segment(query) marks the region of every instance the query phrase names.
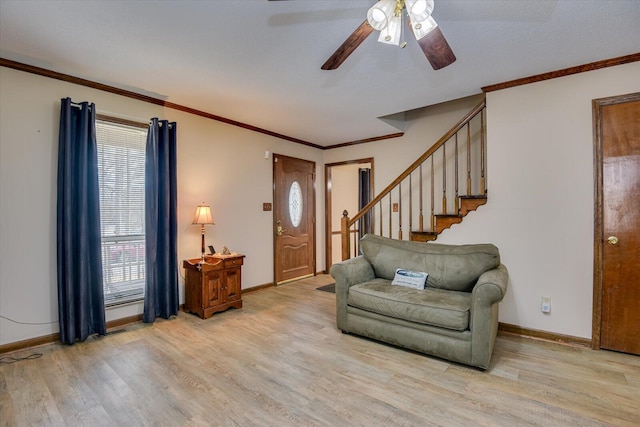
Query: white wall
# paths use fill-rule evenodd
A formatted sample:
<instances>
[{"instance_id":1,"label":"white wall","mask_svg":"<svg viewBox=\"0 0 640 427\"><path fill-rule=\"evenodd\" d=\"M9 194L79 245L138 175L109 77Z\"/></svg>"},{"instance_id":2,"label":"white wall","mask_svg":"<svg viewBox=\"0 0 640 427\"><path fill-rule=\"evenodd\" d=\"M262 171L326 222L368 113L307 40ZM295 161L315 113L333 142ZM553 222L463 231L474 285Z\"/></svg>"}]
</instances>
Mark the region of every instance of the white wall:
<instances>
[{"instance_id":1,"label":"white wall","mask_svg":"<svg viewBox=\"0 0 640 427\"><path fill-rule=\"evenodd\" d=\"M190 225L195 206L203 200L211 204L216 224L207 228L207 242L247 254L243 275L243 288L273 282L271 213L261 211L262 202L272 201L271 160L264 160L264 150L317 161L317 218L324 218L322 164L374 156L376 194L398 175L481 99L477 96L409 112L405 137L330 150L325 152L146 103L0 67L0 315L24 322L48 322L57 320L55 249L55 203L58 114L61 97L96 102L98 111L144 122L153 116L178 121L179 259L199 256L199 227ZM443 233L437 241L444 243L495 242L510 273L510 288L500 310L500 321L523 327L587 338L591 336L593 245L593 149L591 99L640 91L640 63L629 64L487 93L488 163L487 171L489 202ZM19 325L0 318L0 345L56 332L57 324ZM324 225L317 221L317 267L324 266ZM552 296L552 312L547 316L539 312L540 296ZM135 305L123 311L107 313L110 319L141 312Z\"/></svg>"},{"instance_id":2,"label":"white wall","mask_svg":"<svg viewBox=\"0 0 640 427\"><path fill-rule=\"evenodd\" d=\"M503 263L508 267L510 274L510 288L500 307L500 321L522 327L586 338L591 338L593 282L593 219L594 201L592 99L640 91L640 63L628 64L507 89L487 94L487 159L488 203L466 217L462 223L444 231L438 239L439 243L494 243L499 247ZM474 99L465 99L409 113L405 136L399 139L329 151L324 160L335 162L345 159L369 156L375 157L376 194L403 170L476 103ZM551 296L553 309L550 314L540 313L541 296Z\"/></svg>"},{"instance_id":3,"label":"white wall","mask_svg":"<svg viewBox=\"0 0 640 427\"><path fill-rule=\"evenodd\" d=\"M93 89L0 67L0 315L19 322L44 324L38 325L22 325L0 317L0 345L58 332L56 272L56 191L57 151L60 99L69 96L76 102L85 101L95 102L97 112L144 122L154 117L176 121L178 126L178 254L180 260L200 256L200 227L191 225L197 203L204 201L210 204L216 225L207 227L205 239L219 250L224 246L246 255L243 271L243 289L273 282L272 212L262 212L262 202L272 202L272 158L264 159L265 150L316 162L317 186L324 182L322 151L192 115ZM316 239L317 267L322 270L324 264L324 221L317 221ZM142 313L141 304L107 311L108 320ZM317 191L317 218L324 218L324 194ZM183 282L181 278L180 293L183 301Z\"/></svg>"}]
</instances>

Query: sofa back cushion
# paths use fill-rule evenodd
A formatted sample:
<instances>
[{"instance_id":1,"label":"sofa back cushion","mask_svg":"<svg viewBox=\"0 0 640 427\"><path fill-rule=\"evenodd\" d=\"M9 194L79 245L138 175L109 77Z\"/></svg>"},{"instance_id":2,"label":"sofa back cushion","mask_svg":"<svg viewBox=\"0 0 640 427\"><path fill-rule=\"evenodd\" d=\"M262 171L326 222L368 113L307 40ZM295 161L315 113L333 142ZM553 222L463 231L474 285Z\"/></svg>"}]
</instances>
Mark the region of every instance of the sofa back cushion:
<instances>
[{"instance_id":1,"label":"sofa back cushion","mask_svg":"<svg viewBox=\"0 0 640 427\"><path fill-rule=\"evenodd\" d=\"M364 256L374 268L376 276L389 280L393 279L396 269L400 268L428 273L427 286L442 289L461 291L470 291L481 274L500 265L500 258L498 248L492 244L450 245L431 243L424 243L390 239L385 237L370 235L365 235L359 243Z\"/></svg>"}]
</instances>

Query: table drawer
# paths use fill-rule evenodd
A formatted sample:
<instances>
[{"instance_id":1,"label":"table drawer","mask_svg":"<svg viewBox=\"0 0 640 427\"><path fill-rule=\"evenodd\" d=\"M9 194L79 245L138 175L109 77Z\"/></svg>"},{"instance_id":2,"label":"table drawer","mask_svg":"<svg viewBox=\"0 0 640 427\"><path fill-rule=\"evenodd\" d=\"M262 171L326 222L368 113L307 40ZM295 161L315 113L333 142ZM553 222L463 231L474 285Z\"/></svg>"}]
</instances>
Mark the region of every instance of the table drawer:
<instances>
[{"instance_id":1,"label":"table drawer","mask_svg":"<svg viewBox=\"0 0 640 427\"><path fill-rule=\"evenodd\" d=\"M224 259L224 267L226 268L243 265L243 259L242 257L238 257L236 258Z\"/></svg>"}]
</instances>

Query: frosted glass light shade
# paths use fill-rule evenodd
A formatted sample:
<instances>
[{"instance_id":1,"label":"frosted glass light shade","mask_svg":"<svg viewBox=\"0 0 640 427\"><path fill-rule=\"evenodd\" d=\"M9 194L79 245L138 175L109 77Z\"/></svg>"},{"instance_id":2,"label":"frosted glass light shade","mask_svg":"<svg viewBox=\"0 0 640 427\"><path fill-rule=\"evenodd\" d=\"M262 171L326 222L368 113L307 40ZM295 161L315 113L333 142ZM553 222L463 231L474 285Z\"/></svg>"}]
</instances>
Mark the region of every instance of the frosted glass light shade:
<instances>
[{"instance_id":1,"label":"frosted glass light shade","mask_svg":"<svg viewBox=\"0 0 640 427\"><path fill-rule=\"evenodd\" d=\"M434 0L405 0L405 6L408 14L410 18L411 22L421 22L425 20L430 16L433 11L434 7Z\"/></svg>"},{"instance_id":2,"label":"frosted glass light shade","mask_svg":"<svg viewBox=\"0 0 640 427\"><path fill-rule=\"evenodd\" d=\"M394 0L380 0L369 9L367 13L367 19L369 24L376 30L381 31L389 25L389 22L394 15L395 11L396 1Z\"/></svg>"},{"instance_id":3,"label":"frosted glass light shade","mask_svg":"<svg viewBox=\"0 0 640 427\"><path fill-rule=\"evenodd\" d=\"M401 16L393 16L389 21L389 25L381 31L378 40L380 42L388 44L399 45L401 37L401 30L402 20Z\"/></svg>"}]
</instances>

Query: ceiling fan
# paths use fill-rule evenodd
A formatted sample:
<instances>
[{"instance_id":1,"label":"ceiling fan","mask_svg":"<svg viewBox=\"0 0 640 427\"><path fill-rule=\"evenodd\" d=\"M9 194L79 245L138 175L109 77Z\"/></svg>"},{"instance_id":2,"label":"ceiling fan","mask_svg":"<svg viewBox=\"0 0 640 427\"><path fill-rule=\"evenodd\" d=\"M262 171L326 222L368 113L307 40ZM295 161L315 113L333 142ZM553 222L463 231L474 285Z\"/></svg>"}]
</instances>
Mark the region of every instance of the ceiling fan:
<instances>
[{"instance_id":1,"label":"ceiling fan","mask_svg":"<svg viewBox=\"0 0 640 427\"><path fill-rule=\"evenodd\" d=\"M434 70L442 69L454 62L456 58L439 27L431 15L434 7L434 0L380 0L367 11L367 18L345 41L329 58L322 66L323 70L336 70L366 38L375 30L380 30L379 42L396 45L404 47L402 25L404 9L408 17L407 21L423 52Z\"/></svg>"}]
</instances>

